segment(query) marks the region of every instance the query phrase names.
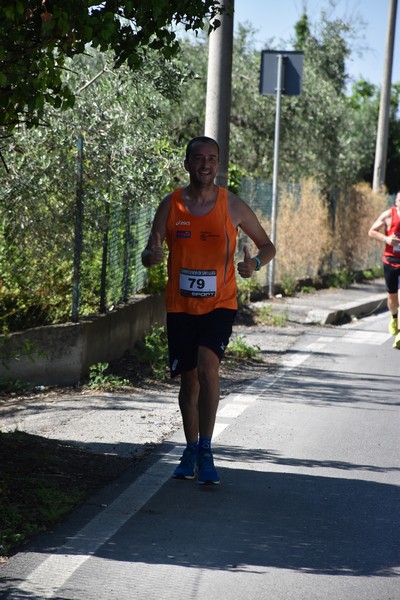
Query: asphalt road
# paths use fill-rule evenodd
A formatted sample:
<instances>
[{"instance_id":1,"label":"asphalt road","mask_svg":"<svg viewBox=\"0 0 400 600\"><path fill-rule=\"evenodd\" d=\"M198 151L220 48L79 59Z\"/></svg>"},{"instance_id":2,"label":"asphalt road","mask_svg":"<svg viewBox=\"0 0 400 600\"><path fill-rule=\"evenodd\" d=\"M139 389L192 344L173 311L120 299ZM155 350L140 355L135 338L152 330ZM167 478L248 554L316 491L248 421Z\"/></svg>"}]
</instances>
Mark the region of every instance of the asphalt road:
<instances>
[{"instance_id":1,"label":"asphalt road","mask_svg":"<svg viewBox=\"0 0 400 600\"><path fill-rule=\"evenodd\" d=\"M400 596L400 404L399 400L400 352L392 349L392 339L387 333L387 313L335 328L313 327L297 339L277 372L260 378L241 393L228 395L221 403L217 421L214 449L222 485L208 488L191 481L177 481L169 478L183 447L182 431L171 436L153 455L90 501L59 529L41 539L26 552L14 556L1 570L0 599L25 598L67 600L204 600L398 600Z\"/></svg>"}]
</instances>

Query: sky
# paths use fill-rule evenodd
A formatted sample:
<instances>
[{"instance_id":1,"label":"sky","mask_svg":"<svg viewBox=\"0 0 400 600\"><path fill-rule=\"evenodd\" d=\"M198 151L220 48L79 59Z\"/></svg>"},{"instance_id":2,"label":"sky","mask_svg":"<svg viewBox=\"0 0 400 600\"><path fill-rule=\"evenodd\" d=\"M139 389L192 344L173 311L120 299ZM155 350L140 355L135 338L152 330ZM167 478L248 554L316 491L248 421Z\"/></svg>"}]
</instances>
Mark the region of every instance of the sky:
<instances>
[{"instance_id":1,"label":"sky","mask_svg":"<svg viewBox=\"0 0 400 600\"><path fill-rule=\"evenodd\" d=\"M280 50L292 50L289 42L294 36L294 26L303 13L303 7L305 6L311 23L315 22L320 20L321 9L326 9L328 13L352 23L364 22L364 26L360 26L357 36L352 39L351 46L352 54L350 60L346 64L347 72L352 79L357 80L363 78L369 82L380 86L382 82L389 12L390 0L336 0L336 8L333 13L329 10L330 3L326 0L235 0L235 7L234 26L236 31L238 23L249 23L256 31L255 36L256 46L260 51L268 46ZM397 13L394 55L392 75L392 82L400 82L400 8L398 5ZM362 56L357 55L362 51Z\"/></svg>"}]
</instances>

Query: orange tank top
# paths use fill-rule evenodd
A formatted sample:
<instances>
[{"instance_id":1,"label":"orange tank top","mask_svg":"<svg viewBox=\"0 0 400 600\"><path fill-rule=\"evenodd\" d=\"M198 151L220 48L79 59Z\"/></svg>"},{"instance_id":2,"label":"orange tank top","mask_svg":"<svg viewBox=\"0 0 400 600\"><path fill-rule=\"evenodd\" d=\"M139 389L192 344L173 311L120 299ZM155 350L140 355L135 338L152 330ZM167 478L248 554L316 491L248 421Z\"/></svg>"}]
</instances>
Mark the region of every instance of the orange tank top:
<instances>
[{"instance_id":1,"label":"orange tank top","mask_svg":"<svg viewBox=\"0 0 400 600\"><path fill-rule=\"evenodd\" d=\"M166 312L183 312L195 315L208 313L217 308L237 309L237 291L234 259L237 231L231 221L228 208L228 193L226 189L219 187L215 205L208 214L200 216L192 215L185 207L182 201L183 188L174 191L171 195L170 209L166 226L166 239L169 251L168 262L168 279L166 291Z\"/></svg>"}]
</instances>

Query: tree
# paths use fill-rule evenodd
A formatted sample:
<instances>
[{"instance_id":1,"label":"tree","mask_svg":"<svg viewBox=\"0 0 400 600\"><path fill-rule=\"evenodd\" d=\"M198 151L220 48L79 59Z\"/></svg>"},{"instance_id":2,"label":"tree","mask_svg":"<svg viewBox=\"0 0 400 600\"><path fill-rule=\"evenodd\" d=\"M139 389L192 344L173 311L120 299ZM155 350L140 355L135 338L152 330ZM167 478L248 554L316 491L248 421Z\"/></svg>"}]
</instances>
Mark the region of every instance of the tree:
<instances>
[{"instance_id":1,"label":"tree","mask_svg":"<svg viewBox=\"0 0 400 600\"><path fill-rule=\"evenodd\" d=\"M302 95L298 97L283 97L281 117L280 162L279 168L281 181L297 182L306 177L315 178L324 189L355 183L362 179L373 159L376 121L374 110L361 110L347 97L345 61L350 52L350 44L355 34L354 30L358 25L352 25L341 19L332 19L323 11L319 20L311 23L306 14L300 20L292 46L305 51ZM255 50L254 31L250 26L239 26L234 42L230 144L230 159L242 172L268 180L272 178L276 100L274 96L260 96L259 89L260 53ZM181 137L187 132L196 134L204 122L204 92L206 84L206 60L207 54L206 39L199 38L196 42L185 41L183 56L196 75L195 79L187 80L182 97L182 115L175 115L174 123ZM272 49L278 49L273 39L268 45Z\"/></svg>"},{"instance_id":2,"label":"tree","mask_svg":"<svg viewBox=\"0 0 400 600\"><path fill-rule=\"evenodd\" d=\"M118 67L125 63L134 70L142 63L148 49L156 49L167 58L173 56L179 47L179 41L173 28L179 26L187 30L200 31L204 26L204 19L214 17L218 12L219 2L215 0L150 0L141 3L130 0L106 0L101 3L95 0L67 0L61 3L54 0L2 0L0 10L0 125L11 131L21 121L29 126L38 125L46 116L46 102L57 109L65 109L73 106L75 99L74 91L62 77L66 64L66 58L85 53L87 44L104 51L111 49L115 52L114 65ZM213 26L218 26L218 20L214 19Z\"/></svg>"},{"instance_id":3,"label":"tree","mask_svg":"<svg viewBox=\"0 0 400 600\"><path fill-rule=\"evenodd\" d=\"M345 59L350 53L347 39L352 30L348 23L340 19L330 19L325 11L321 11L321 20L314 25L310 24L307 15L302 16L295 28L297 37L294 42L295 47L304 51L304 60L302 96L287 100L287 109L283 115L282 124L282 168L290 172L290 179L299 180L303 177L315 177L323 189L350 182L358 170L354 168L357 157L353 147L355 141L351 115L344 95L346 82Z\"/></svg>"},{"instance_id":4,"label":"tree","mask_svg":"<svg viewBox=\"0 0 400 600\"><path fill-rule=\"evenodd\" d=\"M359 179L372 183L373 179L374 167L375 140L378 120L380 97L380 91L379 87L362 79L353 83L350 95L348 99L357 128L362 134L357 136L360 161ZM400 159L400 117L399 113L400 101L400 83L392 83L389 119L388 148L386 170L386 185L389 193L395 194L400 188L400 173L398 167Z\"/></svg>"},{"instance_id":5,"label":"tree","mask_svg":"<svg viewBox=\"0 0 400 600\"><path fill-rule=\"evenodd\" d=\"M391 103L390 114L388 147L386 173L386 183L390 193L394 194L400 190L400 173L399 169L400 159L400 88L400 81L392 85Z\"/></svg>"},{"instance_id":6,"label":"tree","mask_svg":"<svg viewBox=\"0 0 400 600\"><path fill-rule=\"evenodd\" d=\"M359 175L372 160L374 148L374 113L361 111L349 103L345 93L346 73L344 67L344 59L349 53L349 37L354 31L345 21L329 19L325 13L321 13L321 19L313 25L305 14L299 21L293 46L305 52L303 75L302 95L298 97L282 97L280 152L280 180L297 182L306 177L315 178L324 189L360 180ZM232 111L231 120L231 159L249 173L267 179L271 179L273 166L274 126L276 100L274 96L260 96L258 89L260 56L254 49L253 31L248 28L239 28L235 41ZM272 40L268 45L273 49L275 44ZM335 43L331 42L335 35Z\"/></svg>"},{"instance_id":7,"label":"tree","mask_svg":"<svg viewBox=\"0 0 400 600\"><path fill-rule=\"evenodd\" d=\"M141 270L140 253L145 244L154 209L173 179L183 171L181 151L177 159L169 138L171 127L170 108L178 101L181 87L187 75L178 68L176 59L167 61L157 50L148 50L147 60L133 72L126 64L113 71L113 52L103 53L90 49L87 54L66 59L67 70L62 74L66 84L77 91L74 108L62 112L50 106L47 113L48 126L29 129L19 127L3 142L9 169L0 171L0 329L17 330L32 326L67 320L70 316L76 185L76 141L79 134L84 134L83 247L81 267L80 314L94 313L99 307L104 235L108 237L108 258L106 288L106 306L115 305L124 296L138 290L144 277Z\"/></svg>"}]
</instances>

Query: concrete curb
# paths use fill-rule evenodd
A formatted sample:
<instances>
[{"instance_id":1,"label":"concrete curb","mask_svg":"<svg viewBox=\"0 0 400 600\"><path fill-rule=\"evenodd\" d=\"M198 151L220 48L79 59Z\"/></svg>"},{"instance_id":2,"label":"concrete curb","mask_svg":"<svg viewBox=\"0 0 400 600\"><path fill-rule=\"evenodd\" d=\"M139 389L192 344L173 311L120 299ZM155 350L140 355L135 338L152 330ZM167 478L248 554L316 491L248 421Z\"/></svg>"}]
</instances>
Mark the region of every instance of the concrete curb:
<instances>
[{"instance_id":1,"label":"concrete curb","mask_svg":"<svg viewBox=\"0 0 400 600\"><path fill-rule=\"evenodd\" d=\"M381 295L367 297L363 302L357 301L347 303L330 308L324 309L313 309L308 312L303 322L311 324L332 325L342 322L346 319L351 320L364 317L377 312L382 312L387 309L386 298L386 294L379 294Z\"/></svg>"}]
</instances>

